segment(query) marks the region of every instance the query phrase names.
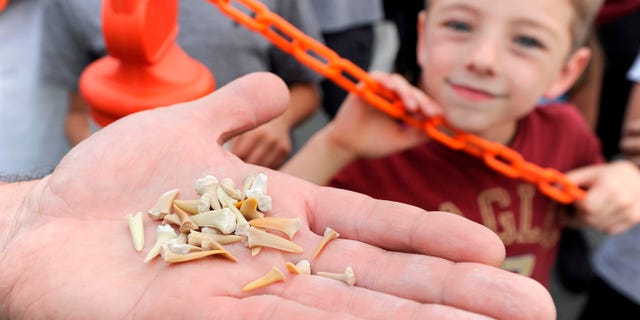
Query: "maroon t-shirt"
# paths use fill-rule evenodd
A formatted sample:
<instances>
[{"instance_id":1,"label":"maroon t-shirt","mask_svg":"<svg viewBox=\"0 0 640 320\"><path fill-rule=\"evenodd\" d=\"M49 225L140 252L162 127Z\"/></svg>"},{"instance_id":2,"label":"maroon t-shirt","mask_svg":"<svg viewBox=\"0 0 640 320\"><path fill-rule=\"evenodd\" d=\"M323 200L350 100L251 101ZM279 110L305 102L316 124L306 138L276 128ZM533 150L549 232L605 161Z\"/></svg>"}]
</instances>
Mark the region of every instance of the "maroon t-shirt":
<instances>
[{"instance_id":1,"label":"maroon t-shirt","mask_svg":"<svg viewBox=\"0 0 640 320\"><path fill-rule=\"evenodd\" d=\"M632 13L636 10L640 10L640 0L606 0L600 9L596 18L596 24L605 24L622 18Z\"/></svg>"},{"instance_id":2,"label":"maroon t-shirt","mask_svg":"<svg viewBox=\"0 0 640 320\"><path fill-rule=\"evenodd\" d=\"M461 152L452 150L436 142L430 142L386 158L359 160L352 163L337 175L329 185L363 193L376 198L407 203L430 211L439 210L453 212L483 224L497 233L505 243L507 255L503 268L529 276L547 286L556 254L564 208L545 196L532 184L519 180L509 178L490 169L479 159ZM519 121L517 133L509 147L522 154L525 159L542 167L554 168L562 172L603 161L598 141L574 106L558 104L536 108L526 117Z\"/></svg>"}]
</instances>

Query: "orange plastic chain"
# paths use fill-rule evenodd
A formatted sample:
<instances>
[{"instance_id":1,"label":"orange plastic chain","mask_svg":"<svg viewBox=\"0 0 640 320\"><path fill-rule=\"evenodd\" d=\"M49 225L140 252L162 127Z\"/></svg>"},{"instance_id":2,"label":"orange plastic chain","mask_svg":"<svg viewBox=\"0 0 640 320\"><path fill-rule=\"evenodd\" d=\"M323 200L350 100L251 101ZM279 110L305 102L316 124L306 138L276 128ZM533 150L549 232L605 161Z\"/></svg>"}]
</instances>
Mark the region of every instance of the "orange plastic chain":
<instances>
[{"instance_id":1,"label":"orange plastic chain","mask_svg":"<svg viewBox=\"0 0 640 320\"><path fill-rule=\"evenodd\" d=\"M541 192L560 203L570 203L583 197L585 192L566 178L562 173L550 168L542 168L532 163L525 161L519 153L501 144L485 140L477 136L460 131L447 124L442 117L433 117L426 120L417 120L406 113L401 101L391 92L385 89L365 71L307 35L270 10L257 0L235 0L250 11L250 15L231 5L231 0L208 0L218 6L222 12L249 29L261 34L286 53L293 55L296 59L337 84L346 90L355 94L391 116L402 120L425 131L429 137L453 149L463 151L482 159L492 169L512 178L518 178L537 185Z\"/></svg>"}]
</instances>

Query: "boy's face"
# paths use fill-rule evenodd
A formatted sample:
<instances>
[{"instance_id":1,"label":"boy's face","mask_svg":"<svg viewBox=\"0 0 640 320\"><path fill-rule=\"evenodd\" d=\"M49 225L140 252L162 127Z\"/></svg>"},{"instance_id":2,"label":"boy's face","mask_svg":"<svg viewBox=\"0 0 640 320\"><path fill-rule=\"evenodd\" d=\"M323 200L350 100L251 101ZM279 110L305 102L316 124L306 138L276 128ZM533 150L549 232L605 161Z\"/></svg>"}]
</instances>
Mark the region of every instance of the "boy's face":
<instances>
[{"instance_id":1,"label":"boy's face","mask_svg":"<svg viewBox=\"0 0 640 320\"><path fill-rule=\"evenodd\" d=\"M553 98L563 93L575 80L588 60L589 50L582 49L569 56L571 41L569 30L573 10L568 0L432 0L426 13L421 15L419 29L418 60L422 70L422 84L427 92L444 108L447 120L455 127L497 141L506 142L513 136L517 120L532 110L541 97Z\"/></svg>"}]
</instances>

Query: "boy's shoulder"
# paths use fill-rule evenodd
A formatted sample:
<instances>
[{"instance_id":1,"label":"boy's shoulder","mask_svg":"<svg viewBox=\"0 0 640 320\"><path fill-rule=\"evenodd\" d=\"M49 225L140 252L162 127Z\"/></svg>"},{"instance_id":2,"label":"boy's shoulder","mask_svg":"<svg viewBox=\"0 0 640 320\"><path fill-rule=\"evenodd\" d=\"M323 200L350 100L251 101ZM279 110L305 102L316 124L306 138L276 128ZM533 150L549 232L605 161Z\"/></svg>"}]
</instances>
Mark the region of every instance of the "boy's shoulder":
<instances>
[{"instance_id":1,"label":"boy's shoulder","mask_svg":"<svg viewBox=\"0 0 640 320\"><path fill-rule=\"evenodd\" d=\"M535 163L564 171L589 164L601 162L601 152L599 140L575 105L567 103L552 103L537 107L529 114L520 120L518 127L518 132L509 146L521 153L525 158Z\"/></svg>"},{"instance_id":2,"label":"boy's shoulder","mask_svg":"<svg viewBox=\"0 0 640 320\"><path fill-rule=\"evenodd\" d=\"M595 136L578 107L570 103L547 103L549 104L540 105L536 107L526 116L520 119L518 123L519 131L524 130L534 130L536 135L547 133L567 135L586 136Z\"/></svg>"},{"instance_id":3,"label":"boy's shoulder","mask_svg":"<svg viewBox=\"0 0 640 320\"><path fill-rule=\"evenodd\" d=\"M576 105L569 103L555 102L538 106L531 112L529 116L525 118L525 121L543 121L547 124L553 124L562 123L588 127L588 126L584 118Z\"/></svg>"}]
</instances>

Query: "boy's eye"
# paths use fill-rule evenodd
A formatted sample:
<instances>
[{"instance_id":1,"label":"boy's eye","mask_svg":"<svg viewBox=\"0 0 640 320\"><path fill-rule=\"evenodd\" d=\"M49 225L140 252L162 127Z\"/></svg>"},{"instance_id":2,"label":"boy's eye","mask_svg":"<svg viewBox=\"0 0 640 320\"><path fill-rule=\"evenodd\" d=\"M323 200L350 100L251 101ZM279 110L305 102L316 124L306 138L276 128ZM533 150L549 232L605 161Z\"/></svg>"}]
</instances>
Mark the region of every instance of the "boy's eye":
<instances>
[{"instance_id":1,"label":"boy's eye","mask_svg":"<svg viewBox=\"0 0 640 320\"><path fill-rule=\"evenodd\" d=\"M527 36L518 36L514 41L515 43L524 47L531 48L543 48L543 44L535 38Z\"/></svg>"},{"instance_id":2,"label":"boy's eye","mask_svg":"<svg viewBox=\"0 0 640 320\"><path fill-rule=\"evenodd\" d=\"M445 26L453 30L461 32L467 32L471 31L471 26L467 23L461 21L457 21L453 20L454 21L449 21L445 23Z\"/></svg>"}]
</instances>

